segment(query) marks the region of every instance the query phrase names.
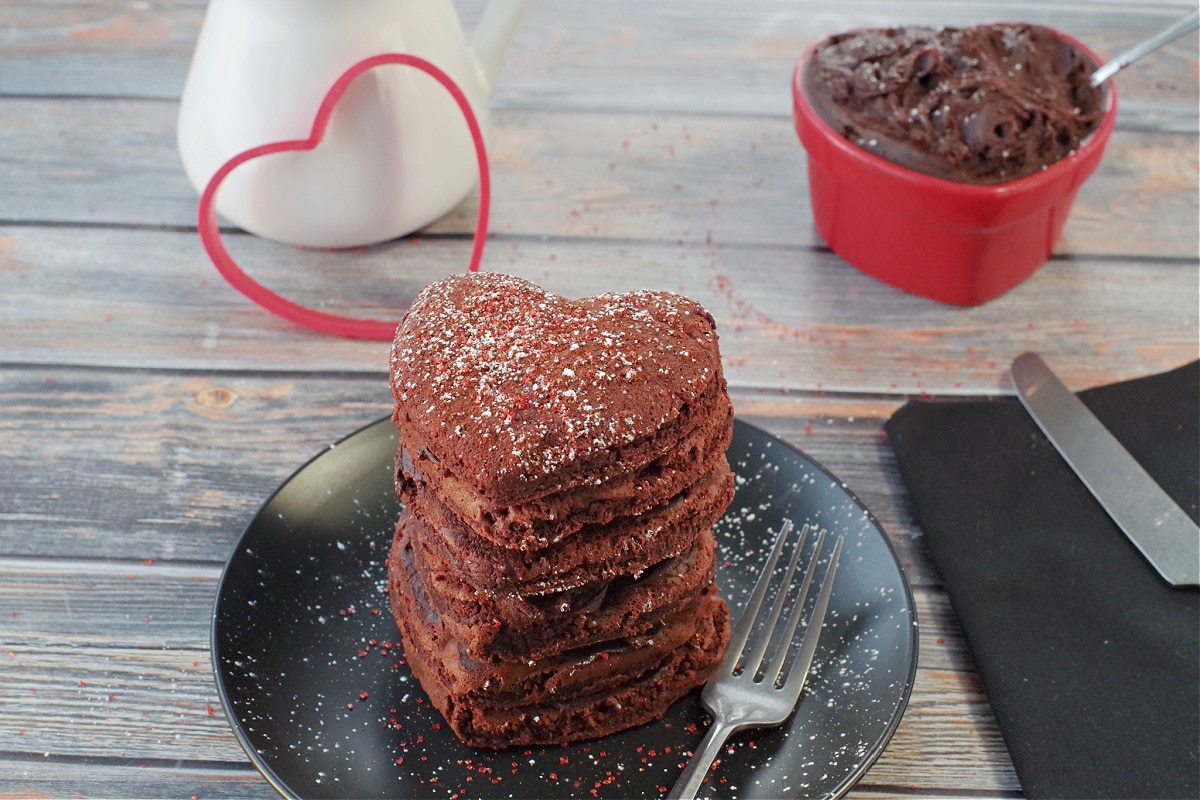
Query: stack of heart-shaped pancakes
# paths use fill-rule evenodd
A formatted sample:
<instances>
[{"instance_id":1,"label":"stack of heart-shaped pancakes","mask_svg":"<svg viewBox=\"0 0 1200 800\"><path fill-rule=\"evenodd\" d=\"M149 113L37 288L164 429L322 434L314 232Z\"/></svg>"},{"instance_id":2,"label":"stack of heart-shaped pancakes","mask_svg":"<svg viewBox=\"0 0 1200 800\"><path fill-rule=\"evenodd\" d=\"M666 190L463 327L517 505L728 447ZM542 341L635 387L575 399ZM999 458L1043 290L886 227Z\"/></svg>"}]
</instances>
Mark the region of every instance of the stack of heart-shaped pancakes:
<instances>
[{"instance_id":1,"label":"stack of heart-shaped pancakes","mask_svg":"<svg viewBox=\"0 0 1200 800\"><path fill-rule=\"evenodd\" d=\"M712 317L694 301L666 292L636 292L567 300L520 279L495 272L454 276L431 285L418 296L401 324L391 352L390 373L399 439L396 488L404 504L388 560L390 597L411 669L457 735L470 745L554 744L599 736L658 718L681 696L705 682L721 658L728 636L728 609L715 593L713 525L732 500L734 480L725 455L733 423Z\"/></svg>"}]
</instances>

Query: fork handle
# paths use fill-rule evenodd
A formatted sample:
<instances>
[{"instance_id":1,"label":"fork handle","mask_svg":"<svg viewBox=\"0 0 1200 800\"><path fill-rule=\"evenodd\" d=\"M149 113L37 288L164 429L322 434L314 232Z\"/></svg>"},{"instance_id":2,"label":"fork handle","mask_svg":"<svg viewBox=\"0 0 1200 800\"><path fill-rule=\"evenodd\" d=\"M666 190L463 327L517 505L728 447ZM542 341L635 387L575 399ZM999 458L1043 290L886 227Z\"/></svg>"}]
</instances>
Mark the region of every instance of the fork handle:
<instances>
[{"instance_id":1,"label":"fork handle","mask_svg":"<svg viewBox=\"0 0 1200 800\"><path fill-rule=\"evenodd\" d=\"M730 735L739 728L735 725L714 719L707 733L671 790L666 800L694 800L716 757Z\"/></svg>"}]
</instances>

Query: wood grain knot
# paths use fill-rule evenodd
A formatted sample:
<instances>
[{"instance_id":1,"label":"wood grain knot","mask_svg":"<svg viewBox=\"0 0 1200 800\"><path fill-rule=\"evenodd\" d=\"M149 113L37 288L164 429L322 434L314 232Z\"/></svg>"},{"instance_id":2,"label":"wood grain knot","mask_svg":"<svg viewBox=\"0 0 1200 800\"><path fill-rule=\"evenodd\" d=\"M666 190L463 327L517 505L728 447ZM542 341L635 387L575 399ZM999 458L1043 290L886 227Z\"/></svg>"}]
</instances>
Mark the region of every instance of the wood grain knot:
<instances>
[{"instance_id":1,"label":"wood grain knot","mask_svg":"<svg viewBox=\"0 0 1200 800\"><path fill-rule=\"evenodd\" d=\"M237 401L238 395L232 390L226 387L214 386L199 391L196 396L197 404L206 408L219 409L227 408Z\"/></svg>"}]
</instances>

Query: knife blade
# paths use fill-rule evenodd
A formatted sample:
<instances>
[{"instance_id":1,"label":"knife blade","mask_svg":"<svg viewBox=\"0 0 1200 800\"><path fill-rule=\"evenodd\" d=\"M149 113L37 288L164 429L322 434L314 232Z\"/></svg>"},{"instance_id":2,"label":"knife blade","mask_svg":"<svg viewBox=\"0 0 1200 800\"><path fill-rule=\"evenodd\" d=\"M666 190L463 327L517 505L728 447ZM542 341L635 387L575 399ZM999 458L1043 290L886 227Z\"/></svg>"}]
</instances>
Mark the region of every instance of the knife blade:
<instances>
[{"instance_id":1,"label":"knife blade","mask_svg":"<svg viewBox=\"0 0 1200 800\"><path fill-rule=\"evenodd\" d=\"M1200 529L1078 398L1054 374L1037 354L1027 352L1017 356L1010 369L1010 375L1022 403L1040 428L1112 519L1159 574L1173 586L1200 586Z\"/></svg>"}]
</instances>

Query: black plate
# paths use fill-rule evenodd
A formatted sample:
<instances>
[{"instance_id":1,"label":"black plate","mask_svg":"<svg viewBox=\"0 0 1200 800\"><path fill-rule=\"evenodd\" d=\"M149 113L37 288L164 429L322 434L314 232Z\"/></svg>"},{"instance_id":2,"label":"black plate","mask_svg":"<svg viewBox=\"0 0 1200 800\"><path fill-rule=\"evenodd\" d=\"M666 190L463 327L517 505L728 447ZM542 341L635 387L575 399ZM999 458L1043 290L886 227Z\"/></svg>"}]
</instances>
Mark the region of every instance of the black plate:
<instances>
[{"instance_id":1,"label":"black plate","mask_svg":"<svg viewBox=\"0 0 1200 800\"><path fill-rule=\"evenodd\" d=\"M223 573L214 612L212 646L218 690L235 732L252 761L283 795L298 797L512 798L655 798L674 782L688 753L699 743L708 722L696 693L676 703L662 721L576 746L480 751L459 744L405 666L386 594L385 560L399 505L393 494L392 467L397 437L387 418L360 430L316 457L285 482L249 525ZM917 662L917 629L912 594L891 545L873 517L838 479L783 441L738 420L729 456L738 479L735 500L717 528L720 587L735 616L753 587L773 534L785 517L847 535L825 629L798 712L781 728L746 732L734 737L702 796L733 797L840 796L863 774L891 738L908 701Z\"/></svg>"}]
</instances>

